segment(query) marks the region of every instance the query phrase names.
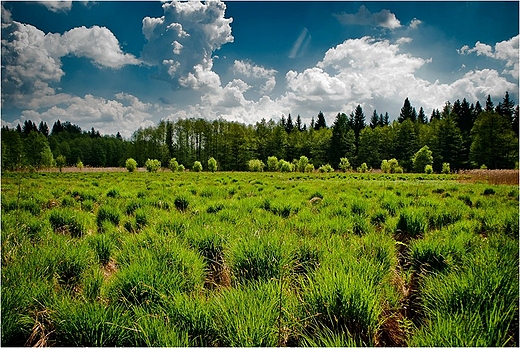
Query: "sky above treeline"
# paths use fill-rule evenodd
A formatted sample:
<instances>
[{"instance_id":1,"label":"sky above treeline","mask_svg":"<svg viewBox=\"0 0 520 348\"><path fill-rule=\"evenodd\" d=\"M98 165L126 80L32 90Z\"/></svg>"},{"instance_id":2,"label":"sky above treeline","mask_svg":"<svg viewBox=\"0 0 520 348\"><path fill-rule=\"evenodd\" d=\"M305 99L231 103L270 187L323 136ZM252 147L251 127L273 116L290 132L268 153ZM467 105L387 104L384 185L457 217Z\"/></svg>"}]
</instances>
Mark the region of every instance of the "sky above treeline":
<instances>
[{"instance_id":1,"label":"sky above treeline","mask_svg":"<svg viewBox=\"0 0 520 348\"><path fill-rule=\"evenodd\" d=\"M351 113L358 104L362 106L368 121L374 110L380 113L388 112L391 120L397 118L406 97L418 111L422 106L429 117L433 109L442 109L446 101L466 98L471 103L478 101L484 105L488 93L497 105L507 90L514 101L518 102L519 76L519 2L379 2L233 1L229 2L87 1L33 2L2 1L1 6L1 99L2 125L12 127L27 120L44 121L50 126L58 119L76 124L86 130L93 127L103 134L120 133L127 138L140 127L153 126L163 119L191 118L222 119L249 124L259 121L299 115L306 124L322 110L330 126L338 112Z\"/></svg>"}]
</instances>

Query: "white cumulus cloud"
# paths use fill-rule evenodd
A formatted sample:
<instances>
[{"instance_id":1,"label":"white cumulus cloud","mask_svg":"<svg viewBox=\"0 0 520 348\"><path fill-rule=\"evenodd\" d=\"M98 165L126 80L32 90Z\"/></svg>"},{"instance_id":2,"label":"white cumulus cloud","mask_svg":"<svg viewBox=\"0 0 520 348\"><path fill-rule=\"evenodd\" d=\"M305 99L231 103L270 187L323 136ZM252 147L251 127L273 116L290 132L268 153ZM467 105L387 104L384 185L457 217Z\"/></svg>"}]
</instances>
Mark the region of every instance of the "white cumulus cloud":
<instances>
[{"instance_id":1,"label":"white cumulus cloud","mask_svg":"<svg viewBox=\"0 0 520 348\"><path fill-rule=\"evenodd\" d=\"M467 44L457 50L459 54L469 54L474 53L499 60L504 61L505 63L506 69L504 69L504 73L512 75L514 78L519 79L519 35L507 40L502 41L495 44L494 48L490 45L477 41L471 49Z\"/></svg>"},{"instance_id":2,"label":"white cumulus cloud","mask_svg":"<svg viewBox=\"0 0 520 348\"><path fill-rule=\"evenodd\" d=\"M361 5L357 13L353 14L342 12L334 15L338 20L341 23L345 25L360 25L367 26L382 27L390 29L401 27L400 21L396 18L395 14L392 13L388 10L384 9L379 12L372 13L363 5Z\"/></svg>"},{"instance_id":3,"label":"white cumulus cloud","mask_svg":"<svg viewBox=\"0 0 520 348\"><path fill-rule=\"evenodd\" d=\"M212 66L212 53L223 45L234 40L231 31L232 18L225 18L226 5L220 1L212 1L204 3L197 1L182 2L178 1L173 1L162 4L164 15L157 18L145 17L142 22L142 31L147 41L143 49L141 58L148 64L160 67L160 72L156 77L175 84L179 83L183 86L199 88L203 85L211 85L216 83L216 77L211 75L210 71Z\"/></svg>"},{"instance_id":4,"label":"white cumulus cloud","mask_svg":"<svg viewBox=\"0 0 520 348\"><path fill-rule=\"evenodd\" d=\"M64 74L62 69L61 58L69 55L88 58L97 66L117 69L129 64L140 64L139 60L132 55L123 52L117 39L108 28L95 26L91 28L82 27L74 28L62 34L56 33L46 33L31 25L13 21L7 16L2 18L2 38L1 42L2 62L2 102L7 101L17 105L24 106L32 101L31 99L55 94L51 84L59 81Z\"/></svg>"}]
</instances>

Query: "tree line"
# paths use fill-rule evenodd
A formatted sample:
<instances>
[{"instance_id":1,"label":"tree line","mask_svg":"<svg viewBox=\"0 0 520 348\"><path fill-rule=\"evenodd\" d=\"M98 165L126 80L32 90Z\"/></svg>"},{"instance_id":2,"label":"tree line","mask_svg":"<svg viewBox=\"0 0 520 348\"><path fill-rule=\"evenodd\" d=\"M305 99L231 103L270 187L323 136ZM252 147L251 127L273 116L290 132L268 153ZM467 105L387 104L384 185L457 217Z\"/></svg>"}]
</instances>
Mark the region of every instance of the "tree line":
<instances>
[{"instance_id":1,"label":"tree line","mask_svg":"<svg viewBox=\"0 0 520 348\"><path fill-rule=\"evenodd\" d=\"M441 172L443 163L449 163L452 170L486 167L491 169L502 168L513 168L518 166L518 127L519 109L506 92L502 101L495 107L489 95L483 108L480 103L470 104L466 99L446 103L442 110L435 109L428 118L422 107L417 111L407 97L396 121L390 122L388 113L378 114L375 109L368 121L360 104L350 114L338 113L332 125L328 126L322 112L306 126L299 115L294 121L290 114L278 121L263 119L253 125L248 125L224 120L182 119L175 121L162 120L155 126L137 129L130 139L123 139L120 134L103 136L92 127L88 132L69 122L56 121L51 129L42 121L38 126L33 122L27 121L13 129L2 127L2 170L13 170L22 165L38 168L55 165L58 157L68 166L79 164L96 167L123 167L127 158L135 159L138 166L143 167L148 159L158 159L165 168L172 158L190 170L195 162L207 163L210 158L215 158L221 171L246 171L250 160L255 159L267 164L267 159L272 156L290 161L305 156L316 168L328 164L338 169L342 158L347 158L354 169L364 163L371 168L380 168L382 161L395 158L406 172L413 171L413 156L421 148L428 146L432 153L434 171Z\"/></svg>"}]
</instances>

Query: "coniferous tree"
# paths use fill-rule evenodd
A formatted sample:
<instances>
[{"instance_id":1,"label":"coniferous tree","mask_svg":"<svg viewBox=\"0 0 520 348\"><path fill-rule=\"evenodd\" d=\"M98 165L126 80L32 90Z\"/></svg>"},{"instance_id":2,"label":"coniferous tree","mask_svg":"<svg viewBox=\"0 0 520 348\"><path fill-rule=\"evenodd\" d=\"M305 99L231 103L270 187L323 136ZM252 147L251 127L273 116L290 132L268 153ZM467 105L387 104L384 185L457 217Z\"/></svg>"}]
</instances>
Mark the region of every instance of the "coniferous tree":
<instances>
[{"instance_id":1,"label":"coniferous tree","mask_svg":"<svg viewBox=\"0 0 520 348\"><path fill-rule=\"evenodd\" d=\"M45 122L41 121L38 128L38 131L44 135L46 137L50 136L49 135L49 128Z\"/></svg>"},{"instance_id":2,"label":"coniferous tree","mask_svg":"<svg viewBox=\"0 0 520 348\"><path fill-rule=\"evenodd\" d=\"M315 128L315 121L313 116L311 119L310 126L310 128L313 129Z\"/></svg>"},{"instance_id":3,"label":"coniferous tree","mask_svg":"<svg viewBox=\"0 0 520 348\"><path fill-rule=\"evenodd\" d=\"M318 117L314 128L315 130L319 130L323 128L327 128L326 123L326 121L323 113L321 111L318 113Z\"/></svg>"},{"instance_id":4,"label":"coniferous tree","mask_svg":"<svg viewBox=\"0 0 520 348\"><path fill-rule=\"evenodd\" d=\"M486 101L485 110L487 112L493 112L494 110L494 105L489 94Z\"/></svg>"},{"instance_id":5,"label":"coniferous tree","mask_svg":"<svg viewBox=\"0 0 520 348\"><path fill-rule=\"evenodd\" d=\"M330 163L335 167L337 167L340 161L340 158L345 157L350 158L354 155L355 151L355 144L354 146L355 139L354 134L351 128L350 128L347 116L343 113L338 113L335 119L334 123L332 127L332 134L329 153L330 155Z\"/></svg>"},{"instance_id":6,"label":"coniferous tree","mask_svg":"<svg viewBox=\"0 0 520 348\"><path fill-rule=\"evenodd\" d=\"M384 120L383 125L387 126L391 124L390 123L388 112L385 112Z\"/></svg>"},{"instance_id":7,"label":"coniferous tree","mask_svg":"<svg viewBox=\"0 0 520 348\"><path fill-rule=\"evenodd\" d=\"M358 103L358 105L355 110L354 115L354 125L353 129L354 131L355 137L356 155L359 147L359 141L361 130L366 127L365 120L365 116L362 108Z\"/></svg>"},{"instance_id":8,"label":"coniferous tree","mask_svg":"<svg viewBox=\"0 0 520 348\"><path fill-rule=\"evenodd\" d=\"M286 123L285 128L287 133L291 133L294 128L294 126L291 115L289 113Z\"/></svg>"},{"instance_id":9,"label":"coniferous tree","mask_svg":"<svg viewBox=\"0 0 520 348\"><path fill-rule=\"evenodd\" d=\"M423 124L427 123L427 120L424 111L423 107L420 107L419 113L417 118L418 122Z\"/></svg>"},{"instance_id":10,"label":"coniferous tree","mask_svg":"<svg viewBox=\"0 0 520 348\"><path fill-rule=\"evenodd\" d=\"M481 105L479 101L478 100L475 104L473 119L473 120L477 120L476 119L478 116L483 110Z\"/></svg>"},{"instance_id":11,"label":"coniferous tree","mask_svg":"<svg viewBox=\"0 0 520 348\"><path fill-rule=\"evenodd\" d=\"M517 138L519 135L519 106L517 105L513 114L512 128Z\"/></svg>"},{"instance_id":12,"label":"coniferous tree","mask_svg":"<svg viewBox=\"0 0 520 348\"><path fill-rule=\"evenodd\" d=\"M377 126L379 125L379 120L380 120L376 110L374 110L372 115L370 123L370 127L373 129Z\"/></svg>"},{"instance_id":13,"label":"coniferous tree","mask_svg":"<svg viewBox=\"0 0 520 348\"><path fill-rule=\"evenodd\" d=\"M409 119L413 121L413 109L410 102L408 98L406 98L403 106L401 109L400 114L398 118L398 122L401 123L406 120Z\"/></svg>"},{"instance_id":14,"label":"coniferous tree","mask_svg":"<svg viewBox=\"0 0 520 348\"><path fill-rule=\"evenodd\" d=\"M297 130L301 132L302 130L303 132L303 127L300 115L298 114L296 121L296 125L295 125Z\"/></svg>"},{"instance_id":15,"label":"coniferous tree","mask_svg":"<svg viewBox=\"0 0 520 348\"><path fill-rule=\"evenodd\" d=\"M513 122L513 116L515 108L515 102L511 100L507 91L506 92L503 101L499 103L497 107L496 108L496 112L503 116L512 124Z\"/></svg>"}]
</instances>

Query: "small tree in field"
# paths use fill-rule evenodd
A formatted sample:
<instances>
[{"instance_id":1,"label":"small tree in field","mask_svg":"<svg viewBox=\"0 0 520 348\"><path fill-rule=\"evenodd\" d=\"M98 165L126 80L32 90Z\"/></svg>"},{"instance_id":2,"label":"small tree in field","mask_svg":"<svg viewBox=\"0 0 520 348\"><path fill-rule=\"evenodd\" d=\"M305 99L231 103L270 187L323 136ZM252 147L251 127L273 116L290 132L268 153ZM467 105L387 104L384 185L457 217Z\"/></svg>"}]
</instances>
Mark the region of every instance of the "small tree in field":
<instances>
[{"instance_id":1,"label":"small tree in field","mask_svg":"<svg viewBox=\"0 0 520 348\"><path fill-rule=\"evenodd\" d=\"M297 170L300 172L305 172L305 167L306 169L307 164L309 164L309 159L305 156L301 156L299 160L297 162Z\"/></svg>"},{"instance_id":2,"label":"small tree in field","mask_svg":"<svg viewBox=\"0 0 520 348\"><path fill-rule=\"evenodd\" d=\"M176 159L177 158L172 158L169 163L169 167L172 172L175 172L179 170L179 165Z\"/></svg>"},{"instance_id":3,"label":"small tree in field","mask_svg":"<svg viewBox=\"0 0 520 348\"><path fill-rule=\"evenodd\" d=\"M369 171L368 165L367 165L364 161L358 169L358 172L363 173L365 173Z\"/></svg>"},{"instance_id":4,"label":"small tree in field","mask_svg":"<svg viewBox=\"0 0 520 348\"><path fill-rule=\"evenodd\" d=\"M445 162L442 164L442 168L441 173L444 174L449 174L451 171L450 167L450 163Z\"/></svg>"},{"instance_id":5,"label":"small tree in field","mask_svg":"<svg viewBox=\"0 0 520 348\"><path fill-rule=\"evenodd\" d=\"M137 162L132 158L130 158L126 160L125 165L126 169L130 172L134 172L137 168Z\"/></svg>"},{"instance_id":6,"label":"small tree in field","mask_svg":"<svg viewBox=\"0 0 520 348\"><path fill-rule=\"evenodd\" d=\"M76 167L81 171L84 167L84 165L82 161L78 158L78 160L76 164Z\"/></svg>"},{"instance_id":7,"label":"small tree in field","mask_svg":"<svg viewBox=\"0 0 520 348\"><path fill-rule=\"evenodd\" d=\"M413 167L414 171L417 172L421 172L425 170L425 166L427 165L431 165L433 164L433 160L432 151L425 145L419 150L415 153L412 159Z\"/></svg>"},{"instance_id":8,"label":"small tree in field","mask_svg":"<svg viewBox=\"0 0 520 348\"><path fill-rule=\"evenodd\" d=\"M269 156L267 160L267 170L270 171L277 171L279 166L278 167L279 162L276 156Z\"/></svg>"},{"instance_id":9,"label":"small tree in field","mask_svg":"<svg viewBox=\"0 0 520 348\"><path fill-rule=\"evenodd\" d=\"M254 172L262 172L265 166L265 165L261 160L257 159L253 159L248 161L248 167L249 171Z\"/></svg>"},{"instance_id":10,"label":"small tree in field","mask_svg":"<svg viewBox=\"0 0 520 348\"><path fill-rule=\"evenodd\" d=\"M389 160L383 160L381 164L381 169L383 173L403 173L403 169L399 165L397 159L393 158Z\"/></svg>"},{"instance_id":11,"label":"small tree in field","mask_svg":"<svg viewBox=\"0 0 520 348\"><path fill-rule=\"evenodd\" d=\"M340 158L340 160L339 169L345 172L351 169L351 165L348 159L349 158L344 157L342 158Z\"/></svg>"},{"instance_id":12,"label":"small tree in field","mask_svg":"<svg viewBox=\"0 0 520 348\"><path fill-rule=\"evenodd\" d=\"M183 172L185 171L185 168L183 164L180 164L178 168L178 171Z\"/></svg>"},{"instance_id":13,"label":"small tree in field","mask_svg":"<svg viewBox=\"0 0 520 348\"><path fill-rule=\"evenodd\" d=\"M432 165L429 164L425 166L424 171L427 174L431 174L433 173L433 169Z\"/></svg>"},{"instance_id":14,"label":"small tree in field","mask_svg":"<svg viewBox=\"0 0 520 348\"><path fill-rule=\"evenodd\" d=\"M55 161L56 161L56 165L59 169L60 172L62 172L62 168L66 165L66 160L65 156L61 155L57 157Z\"/></svg>"},{"instance_id":15,"label":"small tree in field","mask_svg":"<svg viewBox=\"0 0 520 348\"><path fill-rule=\"evenodd\" d=\"M291 163L282 159L282 160L278 161L280 162L278 163L280 172L292 172L294 169L294 165Z\"/></svg>"},{"instance_id":16,"label":"small tree in field","mask_svg":"<svg viewBox=\"0 0 520 348\"><path fill-rule=\"evenodd\" d=\"M217 171L217 160L212 157L208 159L208 169L212 172L213 172Z\"/></svg>"},{"instance_id":17,"label":"small tree in field","mask_svg":"<svg viewBox=\"0 0 520 348\"><path fill-rule=\"evenodd\" d=\"M202 171L203 169L202 165L200 161L195 161L192 168L193 171L198 172Z\"/></svg>"},{"instance_id":18,"label":"small tree in field","mask_svg":"<svg viewBox=\"0 0 520 348\"><path fill-rule=\"evenodd\" d=\"M319 167L318 170L321 173L327 173L334 172L334 168L329 164L326 164Z\"/></svg>"},{"instance_id":19,"label":"small tree in field","mask_svg":"<svg viewBox=\"0 0 520 348\"><path fill-rule=\"evenodd\" d=\"M145 166L148 172L157 172L160 167L161 167L161 163L159 160L155 159L147 159L146 163L145 161Z\"/></svg>"},{"instance_id":20,"label":"small tree in field","mask_svg":"<svg viewBox=\"0 0 520 348\"><path fill-rule=\"evenodd\" d=\"M306 165L305 170L306 173L310 173L314 172L314 165L309 163L309 164Z\"/></svg>"}]
</instances>

